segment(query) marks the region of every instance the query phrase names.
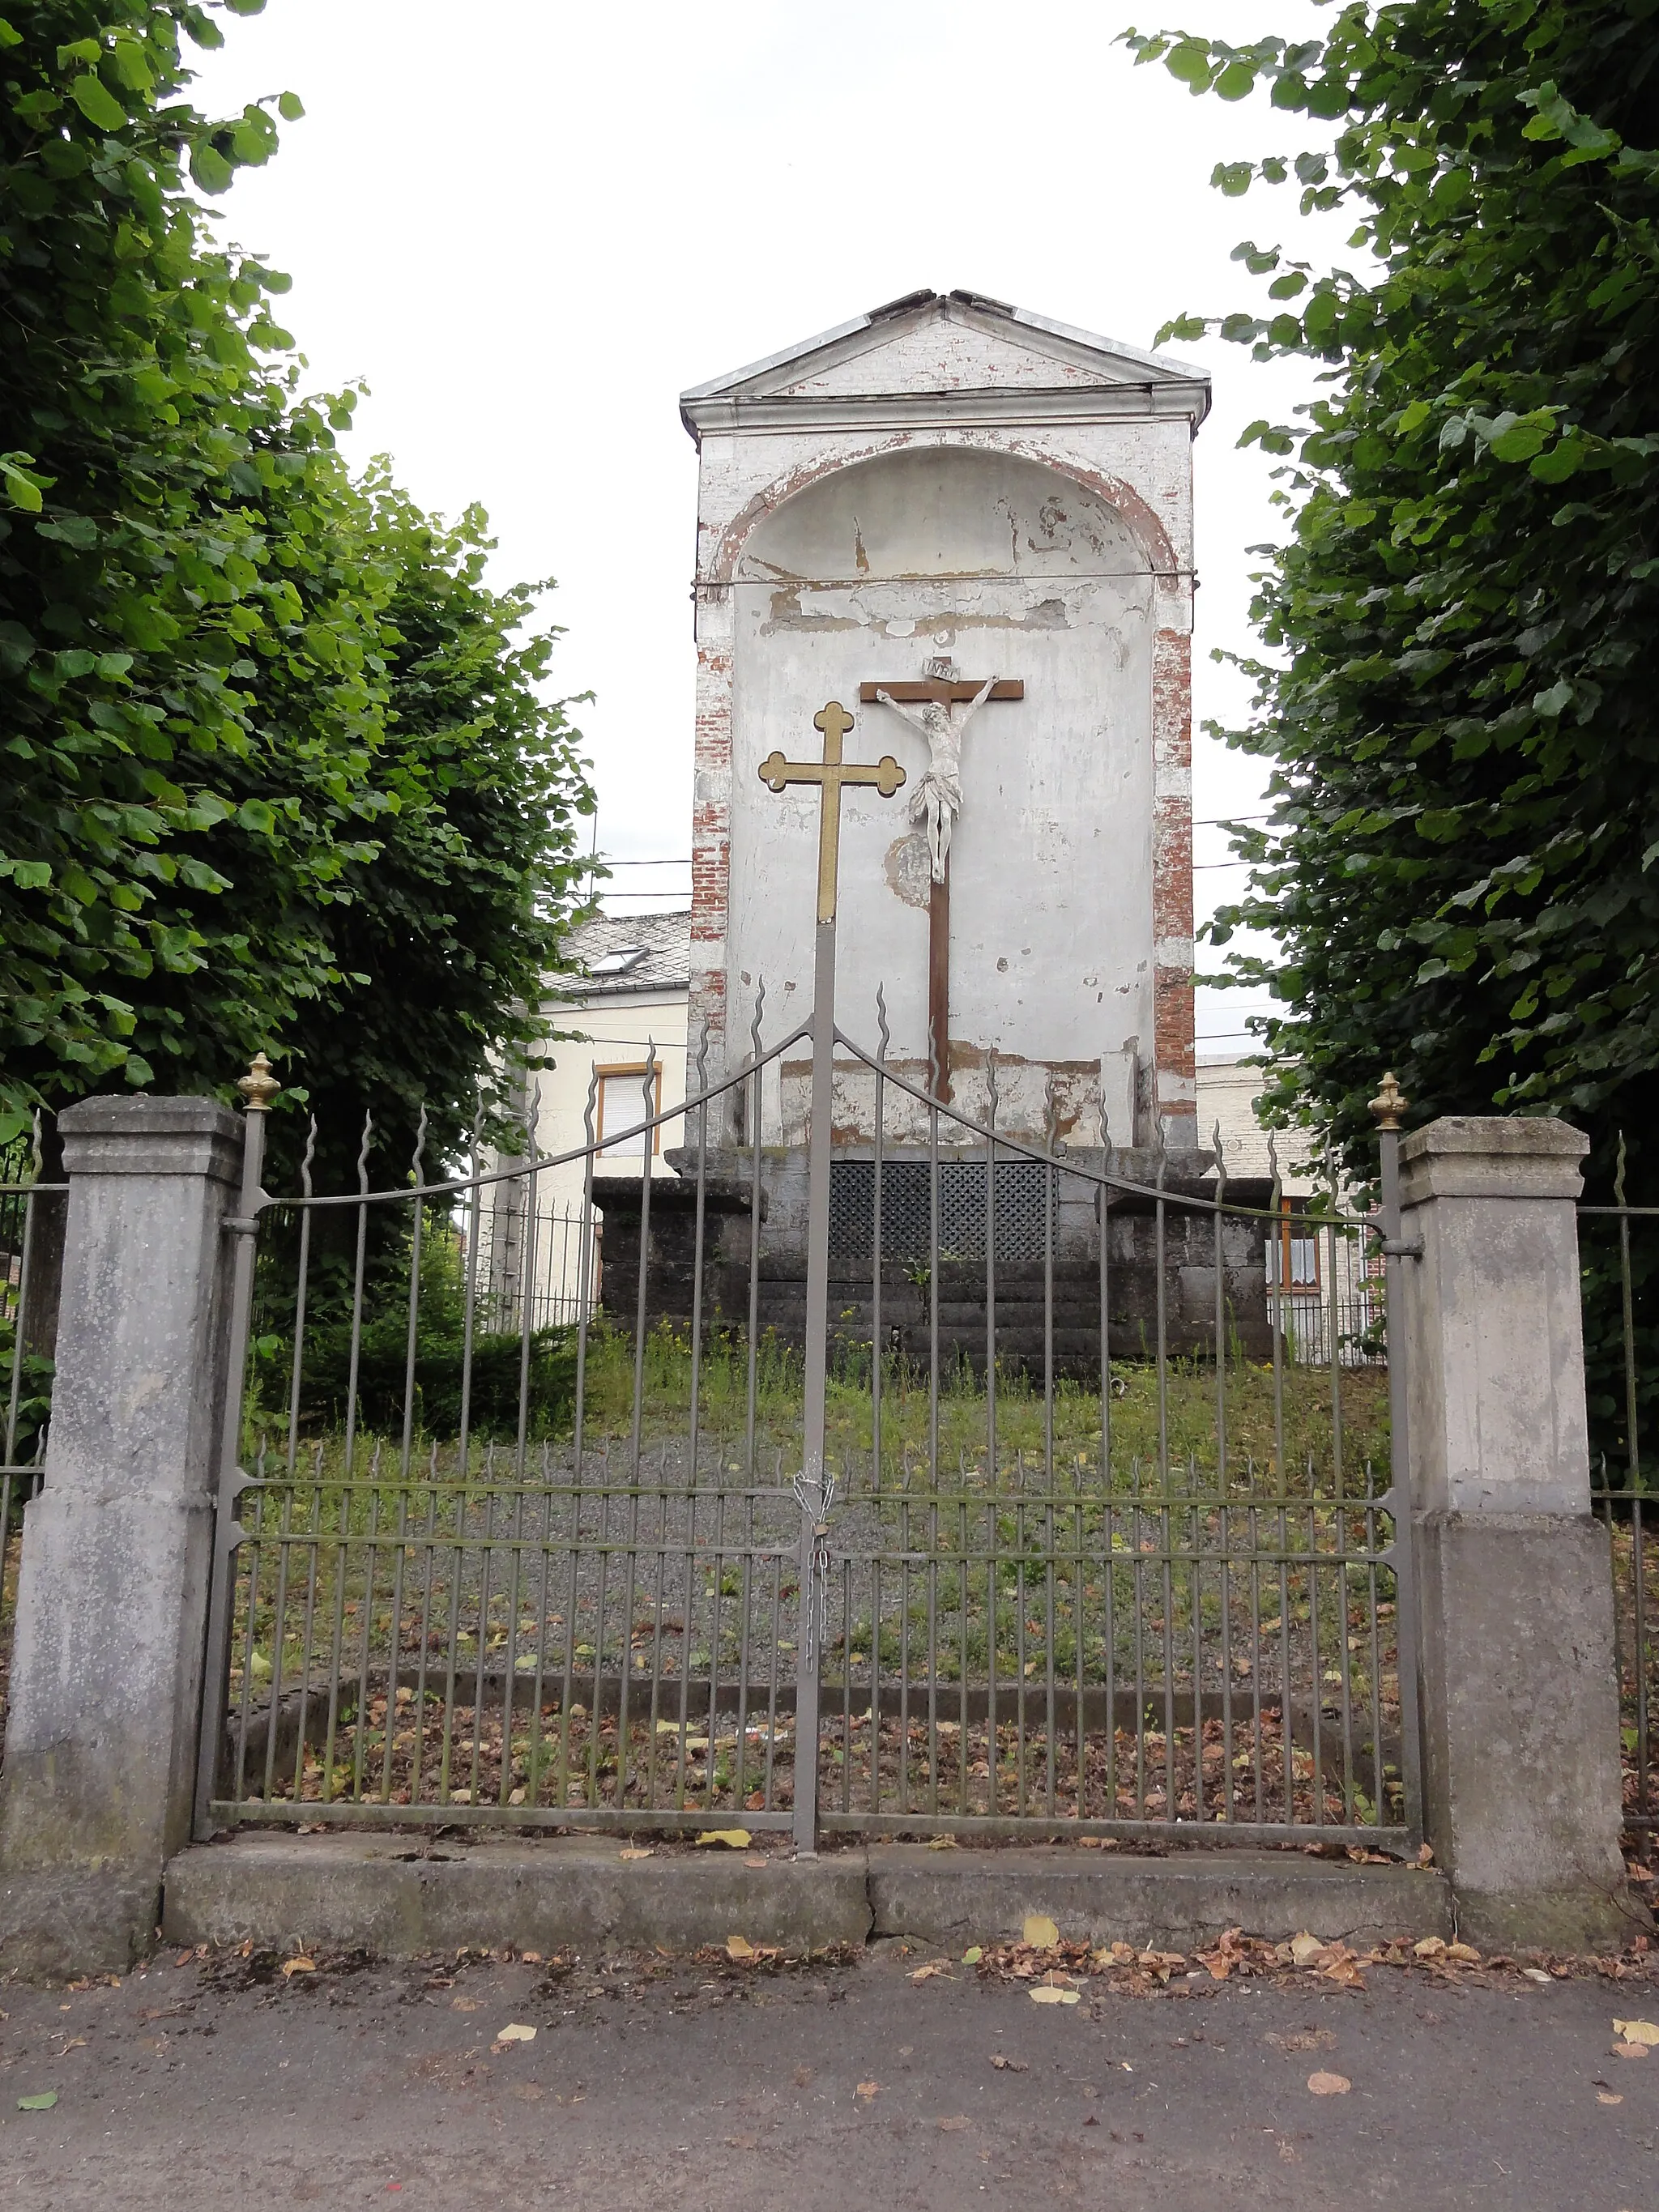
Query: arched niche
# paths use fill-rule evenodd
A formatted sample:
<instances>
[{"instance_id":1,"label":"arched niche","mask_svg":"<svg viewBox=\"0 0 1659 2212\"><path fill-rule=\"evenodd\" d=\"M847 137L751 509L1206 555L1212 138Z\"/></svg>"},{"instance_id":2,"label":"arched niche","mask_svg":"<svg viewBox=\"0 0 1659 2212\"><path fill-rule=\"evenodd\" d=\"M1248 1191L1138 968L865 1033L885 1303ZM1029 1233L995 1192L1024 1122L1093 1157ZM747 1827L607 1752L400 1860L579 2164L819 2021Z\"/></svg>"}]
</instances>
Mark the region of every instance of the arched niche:
<instances>
[{"instance_id":1,"label":"arched niche","mask_svg":"<svg viewBox=\"0 0 1659 2212\"><path fill-rule=\"evenodd\" d=\"M1103 493L1036 461L1006 453L957 447L908 447L821 475L764 512L745 533L732 572L736 582L854 586L926 579L1132 578L1146 575L1153 563L1121 513Z\"/></svg>"}]
</instances>

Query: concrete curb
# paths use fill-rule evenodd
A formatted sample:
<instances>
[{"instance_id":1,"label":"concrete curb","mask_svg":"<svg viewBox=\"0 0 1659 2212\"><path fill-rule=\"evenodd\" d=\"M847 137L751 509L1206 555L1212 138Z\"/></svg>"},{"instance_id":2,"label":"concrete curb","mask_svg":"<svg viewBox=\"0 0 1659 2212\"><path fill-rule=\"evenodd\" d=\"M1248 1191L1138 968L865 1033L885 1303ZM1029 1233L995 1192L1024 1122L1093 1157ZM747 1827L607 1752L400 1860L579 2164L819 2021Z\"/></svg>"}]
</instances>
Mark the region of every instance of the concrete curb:
<instances>
[{"instance_id":1,"label":"concrete curb","mask_svg":"<svg viewBox=\"0 0 1659 2212\"><path fill-rule=\"evenodd\" d=\"M413 1848L404 1839L336 1835L304 1838L244 1834L228 1843L189 1849L167 1868L161 1927L167 1942L253 1942L279 1948L297 1942L391 1957L465 1948L591 1951L659 1948L683 1953L741 1934L751 1943L805 1951L832 1944L864 1944L872 1927L862 1853L799 1861L779 1856L751 1867L740 1851L624 1861L619 1840L568 1838Z\"/></svg>"},{"instance_id":2,"label":"concrete curb","mask_svg":"<svg viewBox=\"0 0 1659 2212\"><path fill-rule=\"evenodd\" d=\"M1451 1937L1453 1916L1448 1885L1438 1872L1321 1860L1273 1851L1181 1852L1160 1858L1089 1852L1066 1846L1030 1846L1004 1851L932 1850L923 1844L872 1845L867 1852L873 1934L909 1936L950 1948L967 1942L1018 1940L1026 1914L1045 1913L1066 1938L1099 1943L1120 1939L1187 1948L1237 1926L1247 1935L1278 1939L1307 1929L1329 1941L1370 1942L1394 1936Z\"/></svg>"},{"instance_id":3,"label":"concrete curb","mask_svg":"<svg viewBox=\"0 0 1659 2212\"><path fill-rule=\"evenodd\" d=\"M352 1948L390 1957L466 1948L589 1951L654 1948L681 1954L737 1936L797 1954L830 1944L861 1945L871 1936L903 1936L942 1948L1018 1938L1027 1914L1047 1913L1066 1937L1191 1947L1231 1927L1278 1940L1305 1929L1328 1941L1453 1934L1450 1894L1440 1874L1267 1852L1190 1852L1156 1859L1037 1845L996 1851L884 1844L808 1859L770 1856L763 1867L732 1851L624 1860L616 1838L558 1838L412 1848L404 1838L245 1833L228 1842L186 1850L167 1868L162 1923L167 1941Z\"/></svg>"}]
</instances>

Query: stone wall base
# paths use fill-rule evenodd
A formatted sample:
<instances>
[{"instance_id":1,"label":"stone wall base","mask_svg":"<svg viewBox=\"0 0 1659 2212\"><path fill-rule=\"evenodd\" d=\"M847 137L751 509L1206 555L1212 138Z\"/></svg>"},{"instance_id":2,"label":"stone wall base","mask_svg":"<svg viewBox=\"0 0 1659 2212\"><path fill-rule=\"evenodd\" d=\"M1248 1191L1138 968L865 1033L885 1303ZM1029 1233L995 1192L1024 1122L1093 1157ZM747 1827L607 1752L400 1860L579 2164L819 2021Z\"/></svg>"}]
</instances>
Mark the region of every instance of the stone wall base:
<instances>
[{"instance_id":1,"label":"stone wall base","mask_svg":"<svg viewBox=\"0 0 1659 2212\"><path fill-rule=\"evenodd\" d=\"M91 1973L124 1973L154 1948L162 1914L162 1881L159 1870L151 1876L138 1869L77 1868L0 1873L0 1970L32 1980L64 1980Z\"/></svg>"},{"instance_id":2,"label":"stone wall base","mask_svg":"<svg viewBox=\"0 0 1659 2212\"><path fill-rule=\"evenodd\" d=\"M1416 1522L1422 1652L1425 1826L1457 1894L1459 1928L1476 1943L1582 1951L1619 1948L1650 1923L1645 1910L1627 1891L1620 1844L1621 1785L1610 1563L1607 1533L1590 1515L1424 1514Z\"/></svg>"}]
</instances>

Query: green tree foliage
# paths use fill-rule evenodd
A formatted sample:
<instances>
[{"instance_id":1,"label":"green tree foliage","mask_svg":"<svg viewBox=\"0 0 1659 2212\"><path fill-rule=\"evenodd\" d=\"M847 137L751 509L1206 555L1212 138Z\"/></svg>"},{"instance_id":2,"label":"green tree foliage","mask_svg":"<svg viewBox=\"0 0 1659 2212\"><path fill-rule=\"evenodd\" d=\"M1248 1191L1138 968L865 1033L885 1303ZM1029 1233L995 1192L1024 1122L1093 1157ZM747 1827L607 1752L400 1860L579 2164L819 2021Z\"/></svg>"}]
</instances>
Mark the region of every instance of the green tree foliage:
<instances>
[{"instance_id":1,"label":"green tree foliage","mask_svg":"<svg viewBox=\"0 0 1659 2212\"><path fill-rule=\"evenodd\" d=\"M401 1171L424 1097L435 1157L465 1126L488 1073L536 1030L532 1012L578 878L576 817L592 805L564 711L543 697L550 638L523 635L535 594L488 587L483 517L447 529L417 513L379 470L355 483L335 445L353 401L302 397L290 338L271 313L289 280L214 240L198 201L275 151L277 120L301 112L289 94L216 123L189 105L184 41L218 46L217 7L166 0L0 0L0 1137L33 1106L125 1085L216 1090L261 1045L331 1120L356 1121L371 1103ZM222 0L232 15L256 13L263 0Z\"/></svg>"},{"instance_id":2,"label":"green tree foliage","mask_svg":"<svg viewBox=\"0 0 1659 2212\"><path fill-rule=\"evenodd\" d=\"M568 1429L575 1396L575 1330L561 1326L507 1331L488 1329L476 1308L469 1339L464 1255L453 1225L436 1206L428 1206L423 1223L418 1324L410 1371L407 1299L383 1297L372 1302L354 1339L349 1309L336 1305L307 1334L298 1414L301 1428L315 1437L345 1428L355 1373L357 1433L395 1443L407 1422L413 1435L449 1441L465 1431L477 1443L512 1441L523 1421L526 1437L540 1442ZM290 1408L293 1348L291 1308L283 1305L281 1329L256 1339L254 1429L259 1434L269 1419L281 1431Z\"/></svg>"},{"instance_id":3,"label":"green tree foliage","mask_svg":"<svg viewBox=\"0 0 1659 2212\"><path fill-rule=\"evenodd\" d=\"M1261 313L1174 321L1165 334L1192 338L1212 326L1263 359L1299 354L1323 365L1328 389L1295 427L1255 422L1245 437L1282 456L1291 534L1258 582L1255 719L1230 741L1272 762L1273 821L1240 842L1255 865L1249 891L1213 927L1220 943L1243 925L1273 932L1283 957L1234 964L1280 1000L1264 1041L1281 1062L1273 1103L1322 1127L1331 1149L1363 1174L1371 1156L1365 1101L1385 1065L1396 1068L1420 1118L1449 1112L1559 1111L1591 1133L1595 1194L1607 1197L1619 1129L1629 1140L1631 1196L1659 1198L1659 549L1654 544L1659 451L1650 363L1659 313L1659 0L1354 0L1317 40L1233 46L1176 33L1127 36L1139 58L1227 100L1267 87L1273 108L1310 119L1316 145L1215 170L1223 193L1299 186L1301 209L1352 212L1354 266L1322 274L1279 246L1241 245L1236 256L1266 283ZM1603 1436L1624 1451L1617 1318L1593 1235L1589 1249Z\"/></svg>"}]
</instances>

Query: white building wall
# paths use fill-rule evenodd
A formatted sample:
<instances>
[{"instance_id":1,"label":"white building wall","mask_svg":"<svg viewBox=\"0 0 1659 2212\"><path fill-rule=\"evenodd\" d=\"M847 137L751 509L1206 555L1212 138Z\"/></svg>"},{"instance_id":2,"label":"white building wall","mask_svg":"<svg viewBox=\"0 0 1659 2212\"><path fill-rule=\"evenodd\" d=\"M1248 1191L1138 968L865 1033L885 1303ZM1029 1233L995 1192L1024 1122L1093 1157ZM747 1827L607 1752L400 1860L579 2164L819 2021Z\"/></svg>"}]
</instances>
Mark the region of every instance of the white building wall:
<instances>
[{"instance_id":1,"label":"white building wall","mask_svg":"<svg viewBox=\"0 0 1659 2212\"><path fill-rule=\"evenodd\" d=\"M861 683L921 678L929 658L949 653L960 677L1020 677L1026 700L987 704L968 731L952 870L951 1027L958 1106L983 1112L975 1061L996 1050L1005 1127L1040 1128L1047 1078L1057 1079L1064 1134L1097 1142L1103 1099L1120 1140L1134 1131L1136 1069L1155 1077L1157 1109L1192 1141L1189 653L1194 563L1191 439L1206 400L1194 374L1006 311L985 314L954 299L827 336L791 382L787 356L686 397L699 435L697 773L694 807L693 1000L725 1067L741 1058L763 977L769 1042L803 1017L810 1000L818 798L805 788L775 796L758 782L757 763L776 746L796 761L819 757L813 714L833 696L856 715L848 757L896 754L915 785L927 760L923 739L889 708L858 703ZM927 884L903 842L908 790L885 802L866 789L843 801L840 963L842 1024L873 1046L877 985L885 986L894 1054L921 1066L927 1055Z\"/></svg>"},{"instance_id":2,"label":"white building wall","mask_svg":"<svg viewBox=\"0 0 1659 2212\"><path fill-rule=\"evenodd\" d=\"M661 1073L662 1109L667 1112L684 1102L686 1083L687 994L684 990L631 996L616 994L559 1009L558 1024L581 1034L550 1047L549 1060L533 1070L532 1080L541 1087L535 1132L539 1150L556 1156L579 1151L587 1142L585 1121L591 1079L596 1067L643 1064L654 1041ZM584 1166L580 1158L538 1173L538 1202L574 1208L582 1200ZM611 1161L602 1156L596 1164L597 1173L636 1173L638 1157ZM663 1132L663 1151L684 1141L682 1124L677 1121ZM653 1163L654 1174L672 1174L659 1150ZM643 1118L643 1097L630 1121Z\"/></svg>"}]
</instances>

